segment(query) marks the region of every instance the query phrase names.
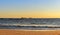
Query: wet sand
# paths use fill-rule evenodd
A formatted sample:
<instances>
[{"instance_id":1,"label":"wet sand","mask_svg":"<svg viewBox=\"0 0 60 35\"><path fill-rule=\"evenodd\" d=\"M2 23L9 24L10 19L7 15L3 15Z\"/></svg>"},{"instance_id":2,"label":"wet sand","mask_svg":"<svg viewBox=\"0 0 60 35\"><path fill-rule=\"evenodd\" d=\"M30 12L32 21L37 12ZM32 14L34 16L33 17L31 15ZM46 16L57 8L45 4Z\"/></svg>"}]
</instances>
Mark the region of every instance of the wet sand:
<instances>
[{"instance_id":1,"label":"wet sand","mask_svg":"<svg viewBox=\"0 0 60 35\"><path fill-rule=\"evenodd\" d=\"M45 30L47 31L28 31L24 30L26 31L22 30L0 30L0 35L60 35L60 30L49 31Z\"/></svg>"}]
</instances>

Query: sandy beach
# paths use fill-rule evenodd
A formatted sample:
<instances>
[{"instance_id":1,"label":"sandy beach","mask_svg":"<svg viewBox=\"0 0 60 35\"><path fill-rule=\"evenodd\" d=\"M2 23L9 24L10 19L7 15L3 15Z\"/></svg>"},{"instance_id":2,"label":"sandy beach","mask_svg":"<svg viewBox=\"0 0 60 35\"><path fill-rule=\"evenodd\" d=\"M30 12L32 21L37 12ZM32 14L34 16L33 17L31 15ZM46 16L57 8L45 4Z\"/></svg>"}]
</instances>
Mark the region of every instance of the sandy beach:
<instances>
[{"instance_id":1,"label":"sandy beach","mask_svg":"<svg viewBox=\"0 0 60 35\"><path fill-rule=\"evenodd\" d=\"M47 31L30 31L24 30L26 31L22 30L8 30L4 29L6 30L0 30L0 35L60 35L60 30L49 31L45 30Z\"/></svg>"}]
</instances>

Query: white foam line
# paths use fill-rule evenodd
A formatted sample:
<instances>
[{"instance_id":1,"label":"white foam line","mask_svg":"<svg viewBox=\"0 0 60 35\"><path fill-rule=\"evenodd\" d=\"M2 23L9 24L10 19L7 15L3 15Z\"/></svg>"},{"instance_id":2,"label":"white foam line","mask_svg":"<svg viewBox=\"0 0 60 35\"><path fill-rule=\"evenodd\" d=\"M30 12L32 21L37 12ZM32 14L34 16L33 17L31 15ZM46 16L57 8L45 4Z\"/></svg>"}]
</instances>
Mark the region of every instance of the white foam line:
<instances>
[{"instance_id":1,"label":"white foam line","mask_svg":"<svg viewBox=\"0 0 60 35\"><path fill-rule=\"evenodd\" d=\"M10 30L21 31L60 31L60 30L29 30L17 29L0 29L1 30Z\"/></svg>"},{"instance_id":2,"label":"white foam line","mask_svg":"<svg viewBox=\"0 0 60 35\"><path fill-rule=\"evenodd\" d=\"M23 24L25 25L21 24L1 24L4 25L10 26L8 25L14 26L12 25L19 26L53 26L54 27L55 26L60 27L60 25L30 25L32 24L27 25Z\"/></svg>"},{"instance_id":3,"label":"white foam line","mask_svg":"<svg viewBox=\"0 0 60 35\"><path fill-rule=\"evenodd\" d=\"M57 30L15 30L18 31L59 31Z\"/></svg>"}]
</instances>

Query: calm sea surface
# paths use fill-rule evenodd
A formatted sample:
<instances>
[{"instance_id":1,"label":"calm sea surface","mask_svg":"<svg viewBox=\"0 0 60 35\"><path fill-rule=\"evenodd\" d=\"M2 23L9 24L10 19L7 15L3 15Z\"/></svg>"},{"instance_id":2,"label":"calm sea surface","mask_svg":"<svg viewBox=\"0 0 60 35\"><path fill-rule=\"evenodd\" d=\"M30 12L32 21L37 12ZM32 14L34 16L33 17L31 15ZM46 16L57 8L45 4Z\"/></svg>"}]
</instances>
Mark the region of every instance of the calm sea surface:
<instances>
[{"instance_id":1,"label":"calm sea surface","mask_svg":"<svg viewBox=\"0 0 60 35\"><path fill-rule=\"evenodd\" d=\"M24 29L29 30L60 30L60 18L0 18L0 29L23 29L26 30Z\"/></svg>"}]
</instances>

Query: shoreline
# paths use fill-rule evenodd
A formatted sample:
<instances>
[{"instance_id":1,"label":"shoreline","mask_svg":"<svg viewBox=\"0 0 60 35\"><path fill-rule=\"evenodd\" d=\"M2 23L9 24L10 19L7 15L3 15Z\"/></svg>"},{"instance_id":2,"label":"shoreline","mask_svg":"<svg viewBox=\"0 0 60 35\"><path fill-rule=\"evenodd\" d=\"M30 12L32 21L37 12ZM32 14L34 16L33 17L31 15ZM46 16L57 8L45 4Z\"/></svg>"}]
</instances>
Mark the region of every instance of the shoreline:
<instances>
[{"instance_id":1,"label":"shoreline","mask_svg":"<svg viewBox=\"0 0 60 35\"><path fill-rule=\"evenodd\" d=\"M0 29L0 35L60 35L60 30L40 30L34 31L36 30L29 30L31 31L27 30L19 30L7 29Z\"/></svg>"},{"instance_id":2,"label":"shoreline","mask_svg":"<svg viewBox=\"0 0 60 35\"><path fill-rule=\"evenodd\" d=\"M26 30L22 29L0 29L1 30L12 30L23 31L60 31L60 30L34 30L24 29Z\"/></svg>"}]
</instances>

